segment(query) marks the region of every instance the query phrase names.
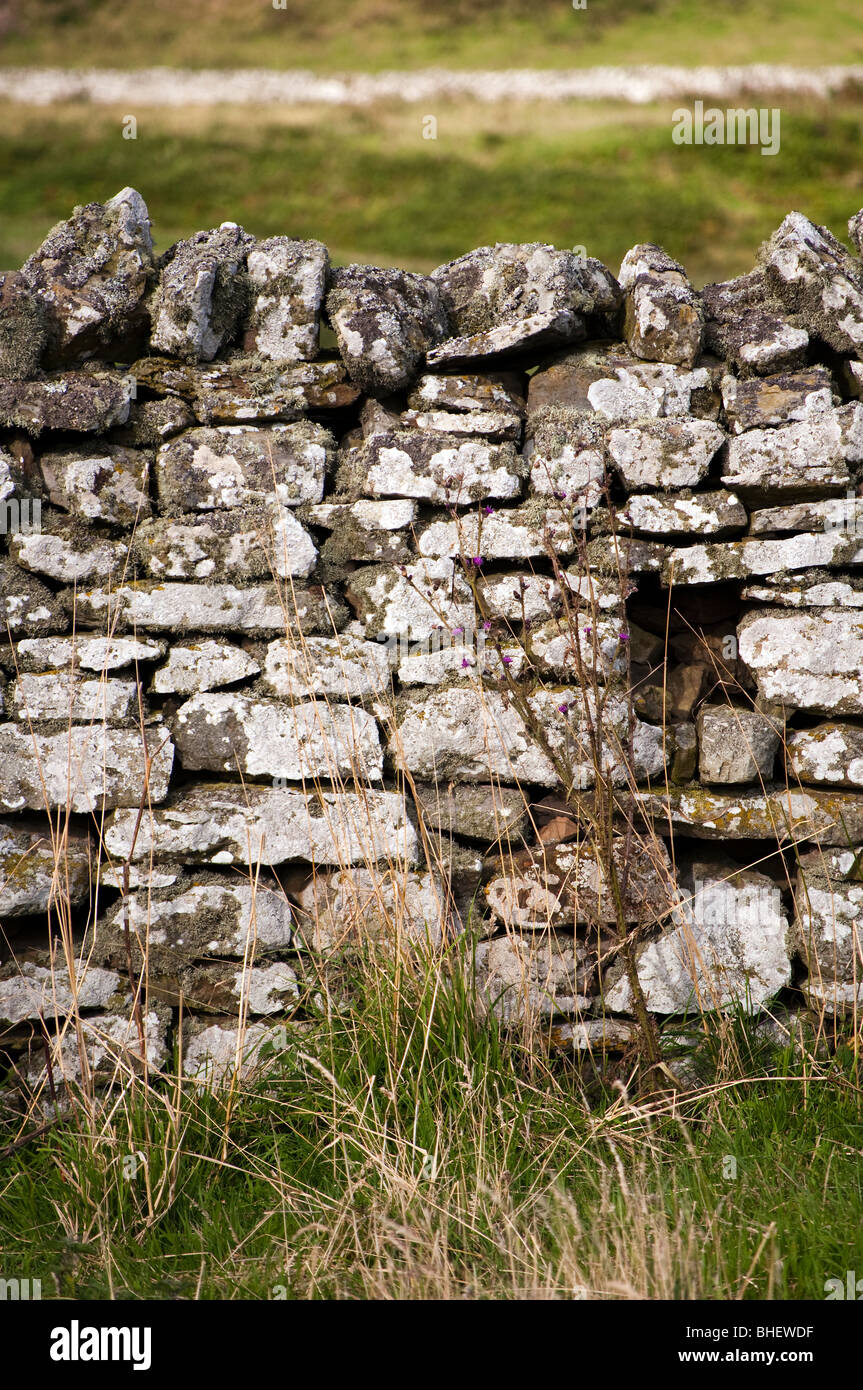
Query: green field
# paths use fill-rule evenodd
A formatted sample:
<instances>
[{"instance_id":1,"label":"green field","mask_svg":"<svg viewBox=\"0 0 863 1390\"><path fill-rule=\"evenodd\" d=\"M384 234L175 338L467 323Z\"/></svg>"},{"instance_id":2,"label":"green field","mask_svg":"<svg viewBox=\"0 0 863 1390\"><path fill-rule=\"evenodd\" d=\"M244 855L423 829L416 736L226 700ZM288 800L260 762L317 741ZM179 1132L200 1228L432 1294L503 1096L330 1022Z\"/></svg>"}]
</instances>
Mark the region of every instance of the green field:
<instances>
[{"instance_id":1,"label":"green field","mask_svg":"<svg viewBox=\"0 0 863 1390\"><path fill-rule=\"evenodd\" d=\"M783 108L780 153L764 158L756 146L688 147L671 143L671 103L651 107L443 104L438 111L438 140L422 139L422 109L405 105L352 109L252 109L139 110L137 140L122 139L122 110L85 106L39 109L10 105L0 109L4 135L0 149L0 269L15 268L38 244L51 225L84 200L103 200L128 183L139 189L148 203L159 250L200 228L235 219L259 237L281 233L325 240L337 262L395 263L423 272L482 243L541 240L563 247L581 245L615 269L635 240L657 240L683 261L698 284L749 269L759 244L794 207L847 239L847 220L863 203L863 167L859 158L863 112L861 99Z\"/></svg>"},{"instance_id":2,"label":"green field","mask_svg":"<svg viewBox=\"0 0 863 1390\"><path fill-rule=\"evenodd\" d=\"M407 68L436 64L451 67L566 67L605 64L786 62L804 64L860 62L863 57L863 32L857 0L831 0L819 7L802 0L727 0L722 6L702 0L588 0L584 10L565 0L438 0L433 6L417 0L327 0L312 6L305 0L284 0L285 9L274 9L270 0L196 0L190 7L160 0L132 8L104 0L29 0L26 5L6 7L0 62L93 66L143 67L148 65L306 67L321 71Z\"/></svg>"}]
</instances>

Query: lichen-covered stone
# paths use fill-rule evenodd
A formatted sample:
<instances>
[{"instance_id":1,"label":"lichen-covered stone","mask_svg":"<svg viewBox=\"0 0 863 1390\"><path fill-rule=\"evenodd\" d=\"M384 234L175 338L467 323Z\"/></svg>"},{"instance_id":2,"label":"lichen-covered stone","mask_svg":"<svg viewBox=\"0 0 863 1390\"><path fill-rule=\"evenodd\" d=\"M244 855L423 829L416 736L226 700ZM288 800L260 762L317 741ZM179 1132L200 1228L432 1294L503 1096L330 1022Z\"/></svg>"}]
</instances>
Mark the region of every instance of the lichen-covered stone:
<instances>
[{"instance_id":1,"label":"lichen-covered stone","mask_svg":"<svg viewBox=\"0 0 863 1390\"><path fill-rule=\"evenodd\" d=\"M170 632L181 636L187 633L244 633L251 636L273 637L291 630L330 632L343 626L348 614L341 601L319 589L292 584L285 591L275 584L257 584L243 588L221 583L145 582L121 586L115 590L95 589L68 595L69 606L75 609L79 626L100 627L109 623L115 631L143 629Z\"/></svg>"},{"instance_id":2,"label":"lichen-covered stone","mask_svg":"<svg viewBox=\"0 0 863 1390\"><path fill-rule=\"evenodd\" d=\"M863 788L863 729L855 725L830 721L809 729L789 731L786 741L787 761L790 775L804 784L825 784L844 787Z\"/></svg>"},{"instance_id":3,"label":"lichen-covered stone","mask_svg":"<svg viewBox=\"0 0 863 1390\"><path fill-rule=\"evenodd\" d=\"M272 694L282 699L299 700L328 696L344 699L386 694L391 684L392 660L387 646L345 633L338 637L307 637L301 643L282 639L268 644L264 665L263 685Z\"/></svg>"},{"instance_id":4,"label":"lichen-covered stone","mask_svg":"<svg viewBox=\"0 0 863 1390\"><path fill-rule=\"evenodd\" d=\"M437 948L458 929L454 916L452 901L446 886L435 874L398 868L390 870L384 866L379 872L360 867L317 876L297 895L298 915L297 931L304 947L324 955L330 955L347 947L372 941L398 949L404 944Z\"/></svg>"},{"instance_id":5,"label":"lichen-covered stone","mask_svg":"<svg viewBox=\"0 0 863 1390\"><path fill-rule=\"evenodd\" d=\"M424 354L447 333L449 325L446 309L438 286L430 278L399 270L356 265L333 272L326 300L326 310L351 379L363 390L372 395L384 395L403 390L412 383Z\"/></svg>"},{"instance_id":6,"label":"lichen-covered stone","mask_svg":"<svg viewBox=\"0 0 863 1390\"><path fill-rule=\"evenodd\" d=\"M174 753L173 746L163 725L149 724L146 730L146 745L141 729L73 726L60 733L41 733L18 724L0 724L0 804L6 810L67 808L76 813L88 813L104 807L138 807L145 792L147 750L152 760L145 794L151 803L161 802L167 794Z\"/></svg>"},{"instance_id":7,"label":"lichen-covered stone","mask_svg":"<svg viewBox=\"0 0 863 1390\"><path fill-rule=\"evenodd\" d=\"M156 478L160 503L163 509L179 513L243 507L275 500L285 506L296 506L304 502L318 502L322 499L325 474L334 457L334 442L330 433L321 426L306 422L262 428L247 426L224 426L191 430L166 442L157 453Z\"/></svg>"},{"instance_id":8,"label":"lichen-covered stone","mask_svg":"<svg viewBox=\"0 0 863 1390\"><path fill-rule=\"evenodd\" d=\"M19 964L12 962L0 970L0 1023L14 1025L24 1021L62 1017L77 1008L84 1012L105 1007L120 988L121 978L117 972L79 962L76 970L74 986L71 982L68 967L59 961L53 967L24 960Z\"/></svg>"},{"instance_id":9,"label":"lichen-covered stone","mask_svg":"<svg viewBox=\"0 0 863 1390\"><path fill-rule=\"evenodd\" d=\"M723 377L721 385L723 405L728 426L733 434L739 434L745 430L785 424L806 419L814 409L829 409L832 404L833 382L830 372L821 366L805 370L775 374L742 380L730 375ZM810 400L817 393L817 401Z\"/></svg>"},{"instance_id":10,"label":"lichen-covered stone","mask_svg":"<svg viewBox=\"0 0 863 1390\"><path fill-rule=\"evenodd\" d=\"M183 1059L183 1073L199 1085L214 1088L238 1075L245 1080L266 1064L265 1059L283 1050L287 1039L285 1027L258 1021L239 1025L234 1018L220 1019L214 1022L207 1017L191 1021L184 1038Z\"/></svg>"},{"instance_id":11,"label":"lichen-covered stone","mask_svg":"<svg viewBox=\"0 0 863 1390\"><path fill-rule=\"evenodd\" d=\"M357 612L369 636L376 639L386 635L403 635L414 641L424 641L437 631L452 632L456 629L473 629L475 621L474 604L470 588L451 558L432 559L424 558L400 571L384 566L368 566L350 576L345 595Z\"/></svg>"},{"instance_id":12,"label":"lichen-covered stone","mask_svg":"<svg viewBox=\"0 0 863 1390\"><path fill-rule=\"evenodd\" d=\"M685 835L704 840L777 840L783 844L845 845L849 837L863 842L863 797L849 792L779 788L754 791L741 789L732 793L696 787L670 787L667 793L638 793L635 798L637 806L654 820L658 830L668 834L668 827Z\"/></svg>"},{"instance_id":13,"label":"lichen-covered stone","mask_svg":"<svg viewBox=\"0 0 863 1390\"><path fill-rule=\"evenodd\" d=\"M35 438L45 431L66 431L78 433L98 433L126 423L130 414L133 386L133 377L114 372L92 370L63 373L30 381L14 380L0 381L0 426L24 430Z\"/></svg>"},{"instance_id":14,"label":"lichen-covered stone","mask_svg":"<svg viewBox=\"0 0 863 1390\"><path fill-rule=\"evenodd\" d=\"M518 840L530 830L527 799L521 789L492 785L450 785L416 782L413 788L425 825L443 835L457 835L491 844L497 842L507 845Z\"/></svg>"},{"instance_id":15,"label":"lichen-covered stone","mask_svg":"<svg viewBox=\"0 0 863 1390\"><path fill-rule=\"evenodd\" d=\"M734 493L706 492L686 496L676 495L668 497L637 494L629 498L620 513L622 520L629 523L634 530L649 535L669 536L704 535L727 535L745 528L748 520L746 510Z\"/></svg>"},{"instance_id":16,"label":"lichen-covered stone","mask_svg":"<svg viewBox=\"0 0 863 1390\"><path fill-rule=\"evenodd\" d=\"M200 641L172 646L165 663L157 669L153 676L151 690L156 694L192 695L235 683L258 674L262 667L248 652L230 643L204 639Z\"/></svg>"},{"instance_id":17,"label":"lichen-covered stone","mask_svg":"<svg viewBox=\"0 0 863 1390\"><path fill-rule=\"evenodd\" d=\"M529 491L534 496L552 496L566 501L568 506L590 510L602 500L605 486L605 434L603 426L594 419L559 407L552 410L543 410L531 416L523 454L530 466Z\"/></svg>"},{"instance_id":18,"label":"lichen-covered stone","mask_svg":"<svg viewBox=\"0 0 863 1390\"><path fill-rule=\"evenodd\" d=\"M803 327L790 321L779 299L775 297L764 271L759 269L729 281L705 286L702 295L706 319L704 336L705 346L723 358L737 371L747 374L768 374L796 370L805 364L809 335Z\"/></svg>"},{"instance_id":19,"label":"lichen-covered stone","mask_svg":"<svg viewBox=\"0 0 863 1390\"><path fill-rule=\"evenodd\" d=\"M716 424L708 420L659 419L645 424L611 429L608 435L608 452L628 488L635 490L693 487L702 481L707 474L711 461L725 441L724 431Z\"/></svg>"},{"instance_id":20,"label":"lichen-covered stone","mask_svg":"<svg viewBox=\"0 0 863 1390\"><path fill-rule=\"evenodd\" d=\"M817 392L807 398L805 405L806 417L801 421L766 429L754 429L730 438L726 466L721 479L724 485L761 504L790 497L811 498L830 496L844 489L849 481L848 464L863 460L863 405L847 405L837 409L827 406Z\"/></svg>"},{"instance_id":21,"label":"lichen-covered stone","mask_svg":"<svg viewBox=\"0 0 863 1390\"><path fill-rule=\"evenodd\" d=\"M371 497L398 497L463 506L488 499L514 499L520 495L526 466L511 443L492 443L429 431L399 431L375 434L361 447L342 454L338 480L345 491L355 490Z\"/></svg>"},{"instance_id":22,"label":"lichen-covered stone","mask_svg":"<svg viewBox=\"0 0 863 1390\"><path fill-rule=\"evenodd\" d=\"M817 336L839 352L852 354L859 351L863 342L863 268L826 227L815 225L800 212L791 212L759 253L759 258L766 271L770 285L789 311L795 314L810 334Z\"/></svg>"},{"instance_id":23,"label":"lichen-covered stone","mask_svg":"<svg viewBox=\"0 0 863 1390\"><path fill-rule=\"evenodd\" d=\"M800 533L780 538L731 541L724 544L702 545L681 548L668 556L663 571L666 582L678 584L703 584L812 568L863 564L863 537L837 531L829 531L813 534Z\"/></svg>"},{"instance_id":24,"label":"lichen-covered stone","mask_svg":"<svg viewBox=\"0 0 863 1390\"><path fill-rule=\"evenodd\" d=\"M417 413L445 411L454 414L481 415L507 415L520 421L525 413L524 378L518 373L499 372L482 374L430 374L420 377L408 396L408 407Z\"/></svg>"},{"instance_id":25,"label":"lichen-covered stone","mask_svg":"<svg viewBox=\"0 0 863 1390\"><path fill-rule=\"evenodd\" d=\"M319 700L293 705L240 694L214 692L195 695L179 709L172 726L178 753L186 770L225 771L298 780L320 777L333 779L344 777L376 782L382 779L382 756L375 717L361 709Z\"/></svg>"},{"instance_id":26,"label":"lichen-covered stone","mask_svg":"<svg viewBox=\"0 0 863 1390\"><path fill-rule=\"evenodd\" d=\"M753 512L750 517L750 530L753 535L788 531L793 532L844 531L851 536L863 537L863 497L858 498L852 494L842 498L833 498L821 501L804 501L783 506L760 509Z\"/></svg>"},{"instance_id":27,"label":"lichen-covered stone","mask_svg":"<svg viewBox=\"0 0 863 1390\"><path fill-rule=\"evenodd\" d=\"M548 933L531 938L510 935L479 943L475 950L477 999L481 1010L498 1018L506 1024L523 1024L539 1018L576 1013L589 1007L588 989L590 974L584 945L569 938Z\"/></svg>"},{"instance_id":28,"label":"lichen-covered stone","mask_svg":"<svg viewBox=\"0 0 863 1390\"><path fill-rule=\"evenodd\" d=\"M87 637L79 635L72 637L54 637L23 639L16 646L16 667L23 671L43 672L49 669L57 671L67 670L74 667L97 672L120 670L138 662L151 662L159 659L165 655L165 643L157 641L142 641L126 638Z\"/></svg>"},{"instance_id":29,"label":"lichen-covered stone","mask_svg":"<svg viewBox=\"0 0 863 1390\"><path fill-rule=\"evenodd\" d=\"M63 631L68 627L68 622L55 593L40 581L7 561L0 561L0 629L13 638L28 636L38 637L52 632Z\"/></svg>"},{"instance_id":30,"label":"lichen-covered stone","mask_svg":"<svg viewBox=\"0 0 863 1390\"><path fill-rule=\"evenodd\" d=\"M91 521L102 521L122 526L130 526L151 514L152 507L148 491L148 480L152 459L151 453L102 443L42 454L40 462L42 474L52 503L75 516Z\"/></svg>"},{"instance_id":31,"label":"lichen-covered stone","mask_svg":"<svg viewBox=\"0 0 863 1390\"><path fill-rule=\"evenodd\" d=\"M522 508L502 509L480 518L471 513L457 520L433 522L418 534L417 547L421 555L436 559L443 557L460 558L480 569L483 561L501 559L522 560L551 553L565 556L571 554L577 544L570 516L560 508L538 510L529 505Z\"/></svg>"},{"instance_id":32,"label":"lichen-covered stone","mask_svg":"<svg viewBox=\"0 0 863 1390\"><path fill-rule=\"evenodd\" d=\"M3 818L0 822L0 919L45 912L52 906L59 910L65 903L75 906L87 899L90 889L91 869L95 869L93 846L86 832L72 830L59 836L47 822L42 823L29 818Z\"/></svg>"},{"instance_id":33,"label":"lichen-covered stone","mask_svg":"<svg viewBox=\"0 0 863 1390\"><path fill-rule=\"evenodd\" d=\"M38 294L30 288L19 272L0 275L0 380L10 379L19 383L36 374L51 331L51 310Z\"/></svg>"},{"instance_id":34,"label":"lichen-covered stone","mask_svg":"<svg viewBox=\"0 0 863 1390\"><path fill-rule=\"evenodd\" d=\"M136 718L139 712L139 687L137 681L115 677L84 678L73 672L52 672L40 673L20 673L10 686L7 709L10 716L28 725L33 722L57 720L91 724L119 724Z\"/></svg>"},{"instance_id":35,"label":"lichen-covered stone","mask_svg":"<svg viewBox=\"0 0 863 1390\"><path fill-rule=\"evenodd\" d=\"M319 346L320 316L329 265L329 254L322 242L296 240L283 236L276 236L260 242L248 253L247 262L250 296L250 309L244 340L244 349L266 360L279 361L316 358Z\"/></svg>"},{"instance_id":36,"label":"lichen-covered stone","mask_svg":"<svg viewBox=\"0 0 863 1390\"><path fill-rule=\"evenodd\" d=\"M814 1010L833 1014L856 1008L863 1002L863 956L860 951L863 938L863 885L859 880L859 848L847 845L833 855L816 852L800 856L795 894L795 915L792 930L794 945L807 966L807 977L802 986L807 1001Z\"/></svg>"},{"instance_id":37,"label":"lichen-covered stone","mask_svg":"<svg viewBox=\"0 0 863 1390\"><path fill-rule=\"evenodd\" d=\"M757 710L717 705L703 705L698 713L699 769L701 779L708 783L745 783L757 780L770 780L782 730Z\"/></svg>"},{"instance_id":38,"label":"lichen-covered stone","mask_svg":"<svg viewBox=\"0 0 863 1390\"><path fill-rule=\"evenodd\" d=\"M759 693L765 699L833 715L863 715L863 686L859 677L863 666L863 614L859 611L792 612L766 608L748 613L738 625L739 656L757 682Z\"/></svg>"},{"instance_id":39,"label":"lichen-covered stone","mask_svg":"<svg viewBox=\"0 0 863 1390\"><path fill-rule=\"evenodd\" d=\"M158 351L192 361L210 361L220 349L234 338L248 308L249 286L245 268L247 255L255 240L234 223L224 223L218 230L202 231L170 248L160 260L160 277L151 306L152 329L151 344Z\"/></svg>"},{"instance_id":40,"label":"lichen-covered stone","mask_svg":"<svg viewBox=\"0 0 863 1390\"><path fill-rule=\"evenodd\" d=\"M166 401L187 402L187 408L201 425L250 424L259 421L297 421L309 413L349 407L358 399L359 389L349 381L343 362L329 361L265 364L256 357L235 356L211 365L184 363L174 359L151 357L137 361L131 369L139 385L164 397Z\"/></svg>"},{"instance_id":41,"label":"lichen-covered stone","mask_svg":"<svg viewBox=\"0 0 863 1390\"><path fill-rule=\"evenodd\" d=\"M765 874L741 870L729 860L726 864L695 863L684 880L686 891L676 911L676 923L656 940L636 947L636 969L648 1010L658 1014L698 1013L735 1006L750 1014L756 1012L792 980L787 921L778 887ZM620 964L611 971L602 995L605 1008L612 1012L633 1012L634 1004L630 984Z\"/></svg>"},{"instance_id":42,"label":"lichen-covered stone","mask_svg":"<svg viewBox=\"0 0 863 1390\"><path fill-rule=\"evenodd\" d=\"M59 529L55 531L13 535L10 541L10 554L21 568L65 584L98 579L104 580L121 575L128 562L129 555L128 546L123 543L102 538L85 537L78 528Z\"/></svg>"},{"instance_id":43,"label":"lichen-covered stone","mask_svg":"<svg viewBox=\"0 0 863 1390\"><path fill-rule=\"evenodd\" d=\"M479 586L485 608L491 618L500 617L510 622L541 622L552 618L560 611L562 604L560 587L555 579L542 575L536 575L520 569L503 575L484 576Z\"/></svg>"},{"instance_id":44,"label":"lichen-covered stone","mask_svg":"<svg viewBox=\"0 0 863 1390\"><path fill-rule=\"evenodd\" d=\"M417 837L401 794L372 790L360 792L317 792L230 783L211 783L187 786L173 796L169 805L144 816L136 832L137 812L117 812L110 818L105 834L105 849L115 859L165 862L274 865L296 860L335 866L390 860L411 864L417 860Z\"/></svg>"},{"instance_id":45,"label":"lichen-covered stone","mask_svg":"<svg viewBox=\"0 0 863 1390\"><path fill-rule=\"evenodd\" d=\"M625 344L592 343L560 356L531 375L528 390L528 410L530 415L545 407L566 407L590 414L594 413L610 423L622 424L650 418L669 417L717 418L721 402L718 387L718 364L703 365L691 370L669 363L643 361L631 354Z\"/></svg>"},{"instance_id":46,"label":"lichen-covered stone","mask_svg":"<svg viewBox=\"0 0 863 1390\"><path fill-rule=\"evenodd\" d=\"M184 580L218 579L241 583L275 575L281 578L307 578L315 568L318 552L311 537L289 509L275 502L174 519L164 518L147 522L137 529L134 541L134 554L144 574L157 579Z\"/></svg>"},{"instance_id":47,"label":"lichen-covered stone","mask_svg":"<svg viewBox=\"0 0 863 1390\"><path fill-rule=\"evenodd\" d=\"M691 285L682 266L658 246L649 243L635 246L624 257L619 274L620 285L627 291L624 334L631 352L638 358L692 367L701 353L704 321L700 297Z\"/></svg>"},{"instance_id":48,"label":"lichen-covered stone","mask_svg":"<svg viewBox=\"0 0 863 1390\"><path fill-rule=\"evenodd\" d=\"M456 335L427 354L429 366L467 364L481 358L505 356L575 341L586 336L586 317L615 315L622 298L617 281L599 261L539 243L523 244L498 243L493 247L482 247L433 271L433 279L440 288Z\"/></svg>"},{"instance_id":49,"label":"lichen-covered stone","mask_svg":"<svg viewBox=\"0 0 863 1390\"><path fill-rule=\"evenodd\" d=\"M85 359L127 334L141 316L141 304L152 274L152 245L148 212L144 201L134 189L126 187L105 204L93 203L75 209L70 219L55 226L35 253L24 264L20 273L22 280L50 312L50 326L47 357L65 362Z\"/></svg>"}]
</instances>

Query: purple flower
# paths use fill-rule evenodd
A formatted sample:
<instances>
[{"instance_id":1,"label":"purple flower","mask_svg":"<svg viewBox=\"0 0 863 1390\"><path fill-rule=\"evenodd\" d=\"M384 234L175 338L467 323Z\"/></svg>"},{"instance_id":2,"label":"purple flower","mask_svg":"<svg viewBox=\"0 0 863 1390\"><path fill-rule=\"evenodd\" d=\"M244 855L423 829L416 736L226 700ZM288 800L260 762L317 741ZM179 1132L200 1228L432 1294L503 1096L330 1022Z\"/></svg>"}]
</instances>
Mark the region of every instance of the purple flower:
<instances>
[{"instance_id":1,"label":"purple flower","mask_svg":"<svg viewBox=\"0 0 863 1390\"><path fill-rule=\"evenodd\" d=\"M558 711L565 715L568 713L569 708L568 704L564 703L558 706Z\"/></svg>"},{"instance_id":2,"label":"purple flower","mask_svg":"<svg viewBox=\"0 0 863 1390\"><path fill-rule=\"evenodd\" d=\"M566 500L567 494L565 491L556 491L555 495L558 500Z\"/></svg>"},{"instance_id":3,"label":"purple flower","mask_svg":"<svg viewBox=\"0 0 863 1390\"><path fill-rule=\"evenodd\" d=\"M628 632L621 632L619 635L619 641L626 642L630 640Z\"/></svg>"},{"instance_id":4,"label":"purple flower","mask_svg":"<svg viewBox=\"0 0 863 1390\"><path fill-rule=\"evenodd\" d=\"M483 630L487 632L491 629L492 623L488 620L483 621Z\"/></svg>"},{"instance_id":5,"label":"purple flower","mask_svg":"<svg viewBox=\"0 0 863 1390\"><path fill-rule=\"evenodd\" d=\"M464 632L464 628L461 626L457 626L452 629L452 634L459 634Z\"/></svg>"},{"instance_id":6,"label":"purple flower","mask_svg":"<svg viewBox=\"0 0 863 1390\"><path fill-rule=\"evenodd\" d=\"M592 627L587 625L584 629L584 635L589 637L592 633Z\"/></svg>"},{"instance_id":7,"label":"purple flower","mask_svg":"<svg viewBox=\"0 0 863 1390\"><path fill-rule=\"evenodd\" d=\"M507 655L502 656L502 661L504 665L508 665L512 664L513 658Z\"/></svg>"},{"instance_id":8,"label":"purple flower","mask_svg":"<svg viewBox=\"0 0 863 1390\"><path fill-rule=\"evenodd\" d=\"M494 514L494 509L491 505L487 505L482 508L484 515L488 516Z\"/></svg>"},{"instance_id":9,"label":"purple flower","mask_svg":"<svg viewBox=\"0 0 863 1390\"><path fill-rule=\"evenodd\" d=\"M481 556L473 556L472 559L472 563L478 568L482 566L484 562L484 558Z\"/></svg>"},{"instance_id":10,"label":"purple flower","mask_svg":"<svg viewBox=\"0 0 863 1390\"><path fill-rule=\"evenodd\" d=\"M470 661L467 657L463 657L461 664L462 668L466 668L470 667L472 663Z\"/></svg>"}]
</instances>

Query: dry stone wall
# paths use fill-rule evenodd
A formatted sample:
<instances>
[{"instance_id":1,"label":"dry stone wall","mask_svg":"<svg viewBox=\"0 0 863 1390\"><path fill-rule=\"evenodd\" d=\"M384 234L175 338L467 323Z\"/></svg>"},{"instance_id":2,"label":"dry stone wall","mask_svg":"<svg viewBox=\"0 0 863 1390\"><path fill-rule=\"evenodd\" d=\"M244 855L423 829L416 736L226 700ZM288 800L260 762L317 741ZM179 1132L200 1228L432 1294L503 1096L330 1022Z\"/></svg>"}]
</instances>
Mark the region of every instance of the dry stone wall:
<instances>
[{"instance_id":1,"label":"dry stone wall","mask_svg":"<svg viewBox=\"0 0 863 1390\"><path fill-rule=\"evenodd\" d=\"M437 948L472 933L481 1003L511 1023L545 1017L556 1040L579 1049L628 1046L638 1003L620 957L621 912L633 941L640 993L661 1025L699 1009L743 1007L791 1026L807 1010L840 1021L861 1002L863 891L863 213L848 224L856 254L798 212L788 216L745 276L698 291L661 247L636 245L615 275L597 261L540 244L482 247L426 276L365 265L334 269L323 244L277 236L260 242L231 222L154 255L145 202L127 188L107 203L78 208L0 288L0 462L3 719L0 725L0 1046L8 1079L34 1087L80 1073L82 1035L96 1078L170 1063L182 1004L182 1069L191 1077L218 1074L236 1059L240 1021L250 1055L294 1012L322 1007L327 962L363 935ZM589 833L603 786L616 796L610 863ZM83 1034L62 1024L74 1009Z\"/></svg>"}]
</instances>

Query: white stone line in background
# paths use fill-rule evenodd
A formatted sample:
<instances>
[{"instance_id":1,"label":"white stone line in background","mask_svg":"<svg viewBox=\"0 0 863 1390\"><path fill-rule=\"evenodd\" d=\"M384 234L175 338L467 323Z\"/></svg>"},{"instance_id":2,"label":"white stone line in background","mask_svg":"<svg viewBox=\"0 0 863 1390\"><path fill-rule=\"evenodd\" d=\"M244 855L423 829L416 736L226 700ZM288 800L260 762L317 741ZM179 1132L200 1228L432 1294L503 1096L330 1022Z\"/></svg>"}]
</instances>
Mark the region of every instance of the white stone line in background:
<instances>
[{"instance_id":1,"label":"white stone line in background","mask_svg":"<svg viewBox=\"0 0 863 1390\"><path fill-rule=\"evenodd\" d=\"M134 101L141 105L298 104L360 105L382 100L425 102L438 98L470 98L486 102L510 101L615 100L639 104L665 99L692 98L719 100L751 94L829 97L849 87L863 84L863 65L836 65L807 68L788 65L756 64L731 67L610 66L579 69L515 69L498 71L423 69L417 71L320 75L304 70L277 71L265 69L194 70L155 68L126 71L106 69L0 68L0 98L38 106L79 99L107 105Z\"/></svg>"}]
</instances>

